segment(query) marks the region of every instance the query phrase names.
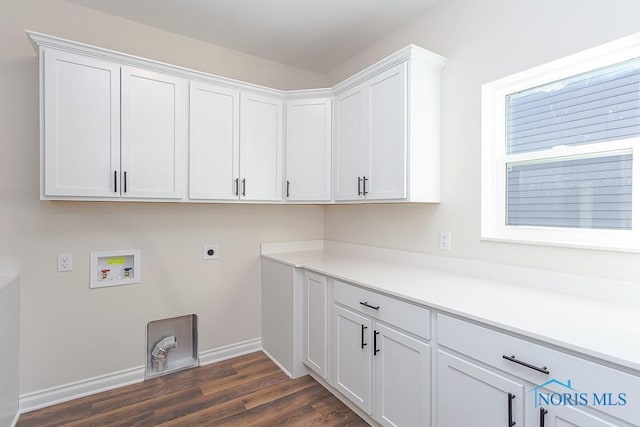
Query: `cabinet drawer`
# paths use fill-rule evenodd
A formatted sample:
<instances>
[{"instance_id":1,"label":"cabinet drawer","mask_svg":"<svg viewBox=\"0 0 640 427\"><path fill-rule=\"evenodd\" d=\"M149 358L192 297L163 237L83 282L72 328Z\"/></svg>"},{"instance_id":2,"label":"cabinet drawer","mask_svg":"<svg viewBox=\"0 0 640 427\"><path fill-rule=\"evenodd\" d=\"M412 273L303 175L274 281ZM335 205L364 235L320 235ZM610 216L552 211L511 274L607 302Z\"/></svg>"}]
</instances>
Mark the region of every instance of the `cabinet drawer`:
<instances>
[{"instance_id":1,"label":"cabinet drawer","mask_svg":"<svg viewBox=\"0 0 640 427\"><path fill-rule=\"evenodd\" d=\"M470 358L483 362L488 365L533 383L532 390L539 385L546 385L540 391L544 397L555 397L558 404L559 394L570 393L573 397L577 392L582 402L573 406L588 407L608 414L631 423L638 423L638 407L640 407L640 376L634 375L571 355L500 332L438 313L437 322L437 338L439 345L455 350ZM515 356L516 360L532 365L529 367L504 359L503 355L509 357ZM535 369L547 370L548 374Z\"/></svg>"},{"instance_id":2,"label":"cabinet drawer","mask_svg":"<svg viewBox=\"0 0 640 427\"><path fill-rule=\"evenodd\" d=\"M430 339L430 310L419 306L390 297L365 289L334 280L334 300L339 303L366 315L383 321L405 330L425 339Z\"/></svg>"}]
</instances>

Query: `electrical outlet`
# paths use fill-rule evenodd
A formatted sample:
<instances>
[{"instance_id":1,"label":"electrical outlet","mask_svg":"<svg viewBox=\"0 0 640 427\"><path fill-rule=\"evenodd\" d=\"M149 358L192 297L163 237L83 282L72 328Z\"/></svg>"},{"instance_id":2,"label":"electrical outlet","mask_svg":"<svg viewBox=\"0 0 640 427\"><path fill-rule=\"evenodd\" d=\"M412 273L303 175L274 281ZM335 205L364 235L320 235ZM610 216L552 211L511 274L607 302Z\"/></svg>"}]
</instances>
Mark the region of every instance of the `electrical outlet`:
<instances>
[{"instance_id":1,"label":"electrical outlet","mask_svg":"<svg viewBox=\"0 0 640 427\"><path fill-rule=\"evenodd\" d=\"M57 259L58 268L57 269L58 272L67 272L72 271L72 254L58 254Z\"/></svg>"},{"instance_id":2,"label":"electrical outlet","mask_svg":"<svg viewBox=\"0 0 640 427\"><path fill-rule=\"evenodd\" d=\"M217 244L209 244L203 246L203 260L220 259L219 245Z\"/></svg>"},{"instance_id":3,"label":"electrical outlet","mask_svg":"<svg viewBox=\"0 0 640 427\"><path fill-rule=\"evenodd\" d=\"M439 237L439 248L442 250L450 251L451 249L451 232L440 232Z\"/></svg>"}]
</instances>

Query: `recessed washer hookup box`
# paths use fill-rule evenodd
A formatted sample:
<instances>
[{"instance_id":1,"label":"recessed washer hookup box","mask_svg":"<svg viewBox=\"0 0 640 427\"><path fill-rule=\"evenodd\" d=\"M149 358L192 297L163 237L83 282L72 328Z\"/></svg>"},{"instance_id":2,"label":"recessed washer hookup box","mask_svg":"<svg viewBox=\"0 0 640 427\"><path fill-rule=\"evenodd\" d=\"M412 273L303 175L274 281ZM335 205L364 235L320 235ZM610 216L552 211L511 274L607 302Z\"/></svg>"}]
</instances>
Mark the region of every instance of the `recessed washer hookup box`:
<instances>
[{"instance_id":1,"label":"recessed washer hookup box","mask_svg":"<svg viewBox=\"0 0 640 427\"><path fill-rule=\"evenodd\" d=\"M147 343L145 380L181 370L199 366L198 345L197 315L192 314L183 316L152 321L147 324Z\"/></svg>"}]
</instances>

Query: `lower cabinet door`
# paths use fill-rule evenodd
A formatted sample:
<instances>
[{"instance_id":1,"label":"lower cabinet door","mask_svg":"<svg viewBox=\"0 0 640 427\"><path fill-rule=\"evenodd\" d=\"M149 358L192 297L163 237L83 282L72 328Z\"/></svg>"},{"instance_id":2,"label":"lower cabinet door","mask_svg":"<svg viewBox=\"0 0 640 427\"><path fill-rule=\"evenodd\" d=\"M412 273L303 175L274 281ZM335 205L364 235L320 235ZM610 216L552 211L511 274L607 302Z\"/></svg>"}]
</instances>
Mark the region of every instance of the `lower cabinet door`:
<instances>
[{"instance_id":1,"label":"lower cabinet door","mask_svg":"<svg viewBox=\"0 0 640 427\"><path fill-rule=\"evenodd\" d=\"M374 390L375 400L375 419L385 426L430 426L431 349L429 345L412 338L392 328L376 323L375 328L374 368L375 386Z\"/></svg>"},{"instance_id":2,"label":"lower cabinet door","mask_svg":"<svg viewBox=\"0 0 640 427\"><path fill-rule=\"evenodd\" d=\"M471 363L439 350L437 356L437 426L448 427L497 427L510 425L514 427L523 426L524 401L525 386L475 364Z\"/></svg>"},{"instance_id":3,"label":"lower cabinet door","mask_svg":"<svg viewBox=\"0 0 640 427\"><path fill-rule=\"evenodd\" d=\"M570 406L556 406L552 407L543 406L533 409L533 415L528 417L528 422L527 427L572 427L576 426L583 427L617 427L621 424L614 424Z\"/></svg>"},{"instance_id":4,"label":"lower cabinet door","mask_svg":"<svg viewBox=\"0 0 640 427\"><path fill-rule=\"evenodd\" d=\"M327 277L308 272L305 272L304 285L304 322L306 342L303 356L305 365L312 369L323 378L326 378L326 351L327 329Z\"/></svg>"},{"instance_id":5,"label":"lower cabinet door","mask_svg":"<svg viewBox=\"0 0 640 427\"><path fill-rule=\"evenodd\" d=\"M333 340L333 347L335 379L335 387L361 409L371 415L372 399L372 385L371 381L372 373L372 350L373 344L372 339L371 320L338 306L333 306L333 323L334 327Z\"/></svg>"}]
</instances>

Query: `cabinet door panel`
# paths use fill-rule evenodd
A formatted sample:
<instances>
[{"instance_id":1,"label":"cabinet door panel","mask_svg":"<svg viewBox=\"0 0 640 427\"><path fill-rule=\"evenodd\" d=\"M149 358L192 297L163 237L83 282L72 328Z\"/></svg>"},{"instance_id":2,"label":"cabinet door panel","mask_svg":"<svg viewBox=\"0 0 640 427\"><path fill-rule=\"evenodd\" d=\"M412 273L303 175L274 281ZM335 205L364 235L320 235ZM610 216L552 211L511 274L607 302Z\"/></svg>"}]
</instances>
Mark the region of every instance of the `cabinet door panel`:
<instances>
[{"instance_id":1,"label":"cabinet door panel","mask_svg":"<svg viewBox=\"0 0 640 427\"><path fill-rule=\"evenodd\" d=\"M333 342L335 381L335 387L352 401L356 405L367 413L371 415L372 403L372 385L371 381L372 373L372 343L371 320L350 311L334 305L334 329ZM365 328L363 338L363 327Z\"/></svg>"},{"instance_id":2,"label":"cabinet door panel","mask_svg":"<svg viewBox=\"0 0 640 427\"><path fill-rule=\"evenodd\" d=\"M549 427L618 427L620 424L614 424L570 406L558 406L553 408L548 407L544 408L549 411L545 416L544 426ZM541 426L539 408L534 411L534 418L530 424L536 427Z\"/></svg>"},{"instance_id":3,"label":"cabinet door panel","mask_svg":"<svg viewBox=\"0 0 640 427\"><path fill-rule=\"evenodd\" d=\"M289 186L289 193L286 200L299 201L331 201L331 98L326 98L287 101L286 163L286 180Z\"/></svg>"},{"instance_id":4,"label":"cabinet door panel","mask_svg":"<svg viewBox=\"0 0 640 427\"><path fill-rule=\"evenodd\" d=\"M245 181L241 187L241 199L252 200L267 200L276 201L282 199L282 116L283 104L280 99L250 94L241 93L240 146L240 179Z\"/></svg>"},{"instance_id":5,"label":"cabinet door panel","mask_svg":"<svg viewBox=\"0 0 640 427\"><path fill-rule=\"evenodd\" d=\"M438 351L437 392L437 425L451 427L494 427L508 424L508 392L516 397L512 401L513 417L516 426L522 426L524 403L524 386L474 364L463 360L442 351Z\"/></svg>"},{"instance_id":6,"label":"cabinet door panel","mask_svg":"<svg viewBox=\"0 0 640 427\"><path fill-rule=\"evenodd\" d=\"M335 190L334 195L336 200L356 200L360 198L358 191L358 178L364 176L364 162L366 137L365 133L367 120L366 107L366 89L361 85L335 97L334 128L334 139L335 143L334 158L334 182Z\"/></svg>"},{"instance_id":7,"label":"cabinet door panel","mask_svg":"<svg viewBox=\"0 0 640 427\"><path fill-rule=\"evenodd\" d=\"M326 378L326 351L327 329L327 281L326 277L307 272L305 275L305 323L306 345L304 357L305 357L305 364L319 374L322 378Z\"/></svg>"},{"instance_id":8,"label":"cabinet door panel","mask_svg":"<svg viewBox=\"0 0 640 427\"><path fill-rule=\"evenodd\" d=\"M406 197L407 97L407 69L406 63L402 63L376 76L367 83L370 115L368 135L365 158L365 167L367 199L397 199Z\"/></svg>"},{"instance_id":9,"label":"cabinet door panel","mask_svg":"<svg viewBox=\"0 0 640 427\"><path fill-rule=\"evenodd\" d=\"M69 53L47 49L44 53L44 128L44 196L55 196L119 197L119 187L113 178L120 173L120 65Z\"/></svg>"},{"instance_id":10,"label":"cabinet door panel","mask_svg":"<svg viewBox=\"0 0 640 427\"><path fill-rule=\"evenodd\" d=\"M190 190L189 197L193 199L238 199L236 180L239 176L239 91L215 86L203 83L191 82L190 91Z\"/></svg>"},{"instance_id":11,"label":"cabinet door panel","mask_svg":"<svg viewBox=\"0 0 640 427\"><path fill-rule=\"evenodd\" d=\"M184 80L170 76L134 68L123 68L122 75L122 169L126 176L126 191L122 191L123 197L176 198L181 198L183 193L183 156L185 137L183 124L184 120Z\"/></svg>"},{"instance_id":12,"label":"cabinet door panel","mask_svg":"<svg viewBox=\"0 0 640 427\"><path fill-rule=\"evenodd\" d=\"M386 326L375 324L375 331L379 332L377 339L377 347L380 351L374 356L375 362L375 373L376 419L385 426L427 426L430 422L430 389L431 385L430 374L431 353L428 345Z\"/></svg>"}]
</instances>

